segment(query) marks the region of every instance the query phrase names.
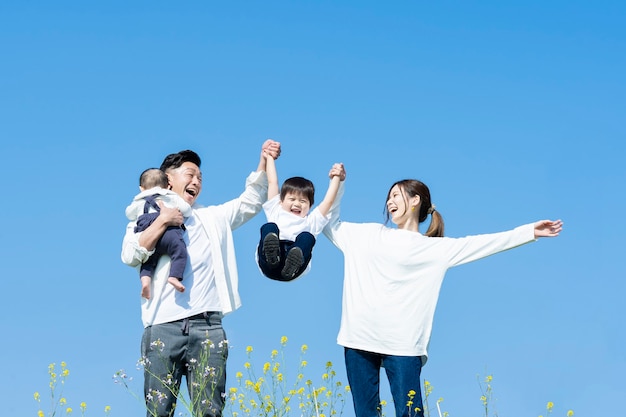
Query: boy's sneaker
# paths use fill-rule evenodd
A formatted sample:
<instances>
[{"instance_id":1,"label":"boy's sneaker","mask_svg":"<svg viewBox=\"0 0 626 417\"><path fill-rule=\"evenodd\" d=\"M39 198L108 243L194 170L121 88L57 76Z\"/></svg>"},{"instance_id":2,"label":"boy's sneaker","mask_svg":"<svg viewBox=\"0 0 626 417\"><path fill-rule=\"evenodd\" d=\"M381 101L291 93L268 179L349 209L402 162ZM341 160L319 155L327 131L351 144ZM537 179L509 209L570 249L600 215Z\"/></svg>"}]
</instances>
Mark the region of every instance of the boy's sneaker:
<instances>
[{"instance_id":1,"label":"boy's sneaker","mask_svg":"<svg viewBox=\"0 0 626 417\"><path fill-rule=\"evenodd\" d=\"M293 247L288 253L285 260L285 264L281 272L282 279L289 280L293 279L298 271L302 266L304 262L303 251L298 247Z\"/></svg>"},{"instance_id":2,"label":"boy's sneaker","mask_svg":"<svg viewBox=\"0 0 626 417\"><path fill-rule=\"evenodd\" d=\"M263 242L262 253L267 263L271 267L276 267L280 262L280 242L278 237L276 233L270 233L265 236Z\"/></svg>"}]
</instances>

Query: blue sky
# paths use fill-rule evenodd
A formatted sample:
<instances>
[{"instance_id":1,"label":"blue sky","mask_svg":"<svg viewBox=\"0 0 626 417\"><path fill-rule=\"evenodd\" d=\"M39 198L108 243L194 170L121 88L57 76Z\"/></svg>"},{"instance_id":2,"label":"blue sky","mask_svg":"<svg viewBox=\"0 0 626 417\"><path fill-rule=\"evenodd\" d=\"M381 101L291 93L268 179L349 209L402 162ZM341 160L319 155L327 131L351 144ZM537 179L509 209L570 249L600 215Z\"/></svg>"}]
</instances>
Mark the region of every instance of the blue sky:
<instances>
[{"instance_id":1,"label":"blue sky","mask_svg":"<svg viewBox=\"0 0 626 417\"><path fill-rule=\"evenodd\" d=\"M142 331L137 273L120 262L119 255L125 224L124 209L136 193L138 175L147 166L158 166L166 154L189 148L203 156L204 187L199 203L220 203L240 194L247 173L256 168L261 143L268 137L282 142L283 154L277 163L280 179L302 174L316 182L321 199L331 164L343 161L349 176L342 210L345 221L380 222L388 185L401 178L419 178L430 186L435 204L444 217L448 236L496 232L544 218L565 220L563 235L450 270L441 291L430 347L430 360L422 371L451 417L483 414L476 375L492 374L496 411L510 417L544 415L547 401L555 402L554 416L574 410L577 416L613 415L623 408L626 368L624 310L623 222L625 185L626 7L621 1L479 2L267 1L5 2L0 5L0 171L7 187L0 212L4 222L1 251L4 268L4 300L0 305L3 408L11 416L37 415L34 391L46 392L48 363L67 361L71 374L64 392L73 406L84 400L92 417L109 404L114 416L139 415L142 406L111 380L114 372L123 367L140 382L135 366ZM286 335L293 350L307 343L312 378L331 360L344 382L342 351L335 341L339 323L342 283L342 255L323 237L317 242L312 273L292 283L273 282L259 275L253 255L263 214L235 232L243 307L224 320L230 344L229 374L242 368L246 346L252 345L261 363ZM350 403L343 415L353 416Z\"/></svg>"}]
</instances>

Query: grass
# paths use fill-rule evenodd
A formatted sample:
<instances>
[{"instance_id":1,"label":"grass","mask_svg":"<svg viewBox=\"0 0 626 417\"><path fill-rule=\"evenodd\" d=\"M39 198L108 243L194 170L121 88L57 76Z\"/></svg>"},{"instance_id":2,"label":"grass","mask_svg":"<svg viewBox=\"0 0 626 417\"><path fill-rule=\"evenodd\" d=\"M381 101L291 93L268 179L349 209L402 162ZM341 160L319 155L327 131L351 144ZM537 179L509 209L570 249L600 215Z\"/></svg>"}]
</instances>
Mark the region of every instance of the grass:
<instances>
[{"instance_id":1,"label":"grass","mask_svg":"<svg viewBox=\"0 0 626 417\"><path fill-rule=\"evenodd\" d=\"M320 371L310 371L306 356L308 345L302 345L299 350L299 358L293 374L287 374L288 359L286 353L288 339L283 335L278 349L272 350L267 360L255 360L253 346L246 347L247 359L240 370L236 372L234 384L226 389L224 417L341 417L346 407L352 407L349 386L337 379L333 363L327 362ZM75 410L68 402L65 396L66 383L70 373L66 363L62 361L58 367L54 362L48 366L49 382L48 395L43 397L38 391L33 394L38 406L37 417L71 416L76 415L87 416L87 403L81 402ZM482 410L477 416L492 417L499 417L493 399L492 374L478 380ZM451 417L448 412L442 410L443 398L439 398L431 407L433 388L429 381L423 381L423 397L424 417ZM158 395L175 395L177 399L177 416L190 416L202 405L192 403L186 393L172 390ZM143 394L139 395L133 391L129 383L131 379L124 370L115 372L114 382L120 385L131 395L144 405L150 414L155 415L149 401L144 401ZM384 399L381 403L381 416L393 417L394 410ZM407 405L410 417L416 415L417 410L412 407L412 399L415 393L409 392L407 398ZM120 410L118 415L107 404L101 412L106 416L125 415L124 410ZM548 401L544 414L537 417L548 417L554 412L554 403ZM204 369L203 363L209 358L203 355L194 362L194 369ZM210 384L214 374L208 373L203 374L203 384ZM149 372L144 361L140 360L139 365ZM564 414L568 417L574 416L573 410L569 410Z\"/></svg>"}]
</instances>

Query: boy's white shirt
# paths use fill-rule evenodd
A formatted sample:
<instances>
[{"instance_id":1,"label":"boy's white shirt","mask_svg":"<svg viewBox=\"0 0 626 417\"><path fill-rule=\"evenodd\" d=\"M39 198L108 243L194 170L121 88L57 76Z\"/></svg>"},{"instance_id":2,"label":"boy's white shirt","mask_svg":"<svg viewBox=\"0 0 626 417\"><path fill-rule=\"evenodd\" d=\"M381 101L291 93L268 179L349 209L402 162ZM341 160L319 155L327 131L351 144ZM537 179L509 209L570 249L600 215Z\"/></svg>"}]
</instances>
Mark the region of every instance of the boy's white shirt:
<instances>
[{"instance_id":1,"label":"boy's white shirt","mask_svg":"<svg viewBox=\"0 0 626 417\"><path fill-rule=\"evenodd\" d=\"M189 217L191 214L191 206L181 197L173 191L159 187L155 187L139 193L134 197L132 202L125 210L126 217L131 221L135 221L140 215L144 214L145 198L153 195L158 194L157 200L163 202L166 207L179 209L184 217ZM149 212L153 212L155 211L152 207Z\"/></svg>"},{"instance_id":2,"label":"boy's white shirt","mask_svg":"<svg viewBox=\"0 0 626 417\"><path fill-rule=\"evenodd\" d=\"M307 216L301 217L285 210L280 203L280 195L277 195L263 204L263 208L268 222L272 222L277 224L280 230L280 239L295 241L298 234L304 231L311 232L316 238L323 230L328 223L331 216L323 216L317 207L310 211Z\"/></svg>"}]
</instances>

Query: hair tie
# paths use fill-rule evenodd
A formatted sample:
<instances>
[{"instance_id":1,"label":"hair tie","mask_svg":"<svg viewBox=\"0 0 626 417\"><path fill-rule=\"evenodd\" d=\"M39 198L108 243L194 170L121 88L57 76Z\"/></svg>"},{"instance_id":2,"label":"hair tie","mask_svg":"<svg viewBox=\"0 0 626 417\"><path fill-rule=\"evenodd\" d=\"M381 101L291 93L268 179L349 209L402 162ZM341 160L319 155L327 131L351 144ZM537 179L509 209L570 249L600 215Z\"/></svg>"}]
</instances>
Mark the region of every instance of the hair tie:
<instances>
[{"instance_id":1,"label":"hair tie","mask_svg":"<svg viewBox=\"0 0 626 417\"><path fill-rule=\"evenodd\" d=\"M433 204L431 204L431 207L427 210L427 214L431 214L432 216L432 213L436 210L436 206Z\"/></svg>"}]
</instances>

